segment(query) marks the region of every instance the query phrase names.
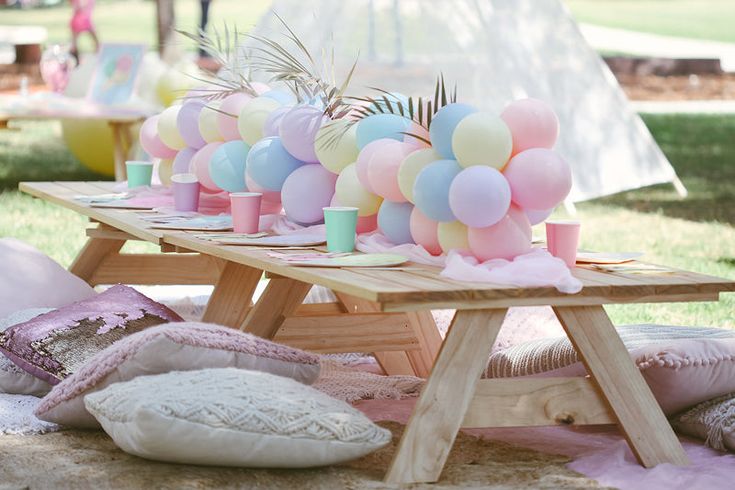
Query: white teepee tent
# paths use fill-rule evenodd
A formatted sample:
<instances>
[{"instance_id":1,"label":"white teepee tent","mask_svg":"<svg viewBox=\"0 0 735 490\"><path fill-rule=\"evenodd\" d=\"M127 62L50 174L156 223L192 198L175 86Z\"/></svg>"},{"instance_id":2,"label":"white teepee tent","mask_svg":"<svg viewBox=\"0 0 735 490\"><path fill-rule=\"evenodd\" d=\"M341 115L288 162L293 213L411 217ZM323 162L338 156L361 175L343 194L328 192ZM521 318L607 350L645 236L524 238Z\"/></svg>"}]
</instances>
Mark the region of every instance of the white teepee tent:
<instances>
[{"instance_id":1,"label":"white teepee tent","mask_svg":"<svg viewBox=\"0 0 735 490\"><path fill-rule=\"evenodd\" d=\"M543 99L552 105L560 118L561 132L556 148L573 166L574 186L568 200L576 202L658 183L670 182L679 183L674 170L638 116L601 58L586 43L570 14L558 0L276 0L255 28L254 33L273 37L283 30L273 11L287 22L312 53L330 58L334 48L335 66L345 75L358 53L360 61L351 86L352 94L367 93L370 86L410 95L431 95L437 74L442 73L448 81L458 83L458 100L498 112L512 99L528 96Z\"/></svg>"}]
</instances>

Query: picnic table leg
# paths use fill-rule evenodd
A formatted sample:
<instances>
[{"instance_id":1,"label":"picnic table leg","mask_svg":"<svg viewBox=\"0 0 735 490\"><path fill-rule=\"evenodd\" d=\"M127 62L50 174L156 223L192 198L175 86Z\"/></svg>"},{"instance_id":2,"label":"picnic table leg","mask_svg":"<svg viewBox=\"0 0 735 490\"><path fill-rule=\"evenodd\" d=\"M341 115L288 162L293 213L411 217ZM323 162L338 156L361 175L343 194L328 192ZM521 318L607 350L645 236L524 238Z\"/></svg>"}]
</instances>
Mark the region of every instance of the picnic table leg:
<instances>
[{"instance_id":1,"label":"picnic table leg","mask_svg":"<svg viewBox=\"0 0 735 490\"><path fill-rule=\"evenodd\" d=\"M475 391L482 372L486 365L490 351L505 317L507 309L491 310L458 310L441 348L430 375L415 406L385 478L385 483L396 484L426 482L434 482L438 480Z\"/></svg>"},{"instance_id":2,"label":"picnic table leg","mask_svg":"<svg viewBox=\"0 0 735 490\"><path fill-rule=\"evenodd\" d=\"M114 148L114 169L116 181L123 181L127 179L127 175L125 163L129 156L130 146L130 123L125 123L110 121L109 124L112 132Z\"/></svg>"},{"instance_id":3,"label":"picnic table leg","mask_svg":"<svg viewBox=\"0 0 735 490\"><path fill-rule=\"evenodd\" d=\"M236 328L240 326L249 311L251 299L262 276L262 271L257 269L233 262L227 261L224 266L210 298L203 316L202 321Z\"/></svg>"},{"instance_id":4,"label":"picnic table leg","mask_svg":"<svg viewBox=\"0 0 735 490\"><path fill-rule=\"evenodd\" d=\"M69 268L69 271L89 283L95 272L106 256L113 253L117 253L122 247L127 240L108 239L100 238L89 238L86 243Z\"/></svg>"},{"instance_id":5,"label":"picnic table leg","mask_svg":"<svg viewBox=\"0 0 735 490\"><path fill-rule=\"evenodd\" d=\"M689 464L688 458L659 405L641 374L632 361L628 352L611 321L601 305L590 306L554 307L555 312L592 378L617 417L628 443L640 463L647 468L663 463L685 465Z\"/></svg>"},{"instance_id":6,"label":"picnic table leg","mask_svg":"<svg viewBox=\"0 0 735 490\"><path fill-rule=\"evenodd\" d=\"M287 317L291 316L302 303L313 285L285 277L274 277L269 280L268 285L256 304L250 311L239 329L269 340L274 338L277 332Z\"/></svg>"}]
</instances>

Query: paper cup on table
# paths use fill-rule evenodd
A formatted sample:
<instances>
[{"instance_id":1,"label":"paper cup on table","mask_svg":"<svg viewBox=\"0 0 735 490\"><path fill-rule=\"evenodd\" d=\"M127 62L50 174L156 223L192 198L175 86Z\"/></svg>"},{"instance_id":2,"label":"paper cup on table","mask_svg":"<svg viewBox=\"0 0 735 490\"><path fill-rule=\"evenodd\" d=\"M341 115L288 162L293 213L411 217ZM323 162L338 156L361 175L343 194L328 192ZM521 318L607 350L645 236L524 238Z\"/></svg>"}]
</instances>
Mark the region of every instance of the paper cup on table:
<instances>
[{"instance_id":1,"label":"paper cup on table","mask_svg":"<svg viewBox=\"0 0 735 490\"><path fill-rule=\"evenodd\" d=\"M331 252L352 252L355 247L356 228L358 216L358 208L352 207L323 207L325 220L327 240L327 249Z\"/></svg>"},{"instance_id":2,"label":"paper cup on table","mask_svg":"<svg viewBox=\"0 0 735 490\"><path fill-rule=\"evenodd\" d=\"M230 193L232 219L233 223L233 231L236 233L257 233L259 230L260 211L262 198L262 193L248 192Z\"/></svg>"},{"instance_id":3,"label":"paper cup on table","mask_svg":"<svg viewBox=\"0 0 735 490\"><path fill-rule=\"evenodd\" d=\"M153 163L144 161L125 161L128 183L128 188L133 188L143 186L150 186L153 172Z\"/></svg>"},{"instance_id":4,"label":"paper cup on table","mask_svg":"<svg viewBox=\"0 0 735 490\"><path fill-rule=\"evenodd\" d=\"M195 174L189 173L183 173L179 174L175 174L171 176L171 185L174 197L174 207L176 211L190 212L194 212L198 211L199 206L200 184Z\"/></svg>"},{"instance_id":5,"label":"paper cup on table","mask_svg":"<svg viewBox=\"0 0 735 490\"><path fill-rule=\"evenodd\" d=\"M575 266L580 234L580 223L577 221L546 221L547 249L552 255L561 259L571 268Z\"/></svg>"}]
</instances>

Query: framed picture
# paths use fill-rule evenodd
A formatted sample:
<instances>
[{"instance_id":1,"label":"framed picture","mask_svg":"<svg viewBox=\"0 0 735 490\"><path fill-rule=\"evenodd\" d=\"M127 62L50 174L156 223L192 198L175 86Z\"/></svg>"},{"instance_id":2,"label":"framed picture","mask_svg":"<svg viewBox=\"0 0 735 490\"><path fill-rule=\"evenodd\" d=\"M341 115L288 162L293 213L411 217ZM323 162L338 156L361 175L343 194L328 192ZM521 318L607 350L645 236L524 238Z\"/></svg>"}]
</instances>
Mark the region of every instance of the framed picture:
<instances>
[{"instance_id":1,"label":"framed picture","mask_svg":"<svg viewBox=\"0 0 735 490\"><path fill-rule=\"evenodd\" d=\"M145 45L137 44L109 44L101 44L97 57L97 64L88 91L87 98L91 101L99 104L108 105L122 104L129 101L135 88L138 75L146 49Z\"/></svg>"}]
</instances>

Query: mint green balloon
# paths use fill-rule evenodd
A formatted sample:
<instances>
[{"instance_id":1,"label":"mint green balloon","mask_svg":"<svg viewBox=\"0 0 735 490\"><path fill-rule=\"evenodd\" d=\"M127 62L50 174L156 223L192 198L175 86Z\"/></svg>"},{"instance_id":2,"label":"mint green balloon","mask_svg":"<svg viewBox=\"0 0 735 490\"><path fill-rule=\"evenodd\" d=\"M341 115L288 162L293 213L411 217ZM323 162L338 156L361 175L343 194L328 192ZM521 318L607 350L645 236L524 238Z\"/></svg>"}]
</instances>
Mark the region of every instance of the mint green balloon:
<instances>
[{"instance_id":1,"label":"mint green balloon","mask_svg":"<svg viewBox=\"0 0 735 490\"><path fill-rule=\"evenodd\" d=\"M486 112L476 112L465 117L458 123L452 136L452 150L459 165L465 168L476 165L490 166L499 170L503 168L509 160L512 152L512 136L510 130L504 121L497 115Z\"/></svg>"}]
</instances>

